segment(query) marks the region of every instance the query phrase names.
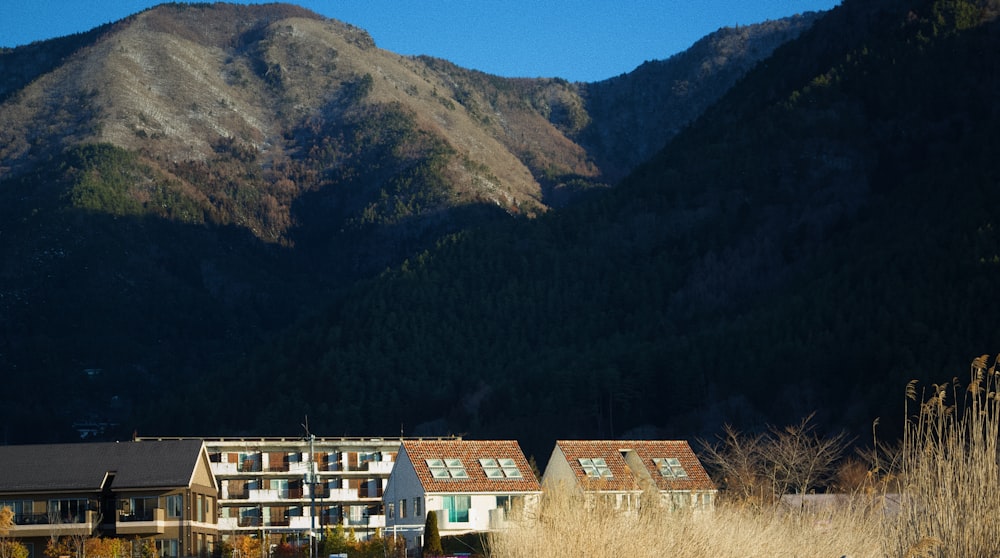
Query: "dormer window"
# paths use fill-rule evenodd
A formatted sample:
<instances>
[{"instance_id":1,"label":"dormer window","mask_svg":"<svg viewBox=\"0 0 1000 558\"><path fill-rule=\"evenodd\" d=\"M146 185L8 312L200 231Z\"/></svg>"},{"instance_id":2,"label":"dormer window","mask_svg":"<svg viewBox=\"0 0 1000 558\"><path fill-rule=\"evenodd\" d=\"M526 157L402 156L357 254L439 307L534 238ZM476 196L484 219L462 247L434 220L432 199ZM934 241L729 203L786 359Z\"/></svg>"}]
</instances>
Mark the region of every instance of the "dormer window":
<instances>
[{"instance_id":1,"label":"dormer window","mask_svg":"<svg viewBox=\"0 0 1000 558\"><path fill-rule=\"evenodd\" d=\"M430 470L433 479L465 479L469 478L461 459L445 458L447 459L427 459L425 460Z\"/></svg>"},{"instance_id":2,"label":"dormer window","mask_svg":"<svg viewBox=\"0 0 1000 558\"><path fill-rule=\"evenodd\" d=\"M490 458L481 458L479 461L487 477L491 479L514 478L523 478L521 473L514 460L509 458L502 458L498 459Z\"/></svg>"},{"instance_id":3,"label":"dormer window","mask_svg":"<svg viewBox=\"0 0 1000 558\"><path fill-rule=\"evenodd\" d=\"M654 458L653 461L660 473L663 477L679 479L688 478L688 475L680 462L678 458Z\"/></svg>"},{"instance_id":4,"label":"dormer window","mask_svg":"<svg viewBox=\"0 0 1000 558\"><path fill-rule=\"evenodd\" d=\"M604 458L580 458L579 462L583 470L588 477L597 479L602 478L612 478L613 475Z\"/></svg>"}]
</instances>

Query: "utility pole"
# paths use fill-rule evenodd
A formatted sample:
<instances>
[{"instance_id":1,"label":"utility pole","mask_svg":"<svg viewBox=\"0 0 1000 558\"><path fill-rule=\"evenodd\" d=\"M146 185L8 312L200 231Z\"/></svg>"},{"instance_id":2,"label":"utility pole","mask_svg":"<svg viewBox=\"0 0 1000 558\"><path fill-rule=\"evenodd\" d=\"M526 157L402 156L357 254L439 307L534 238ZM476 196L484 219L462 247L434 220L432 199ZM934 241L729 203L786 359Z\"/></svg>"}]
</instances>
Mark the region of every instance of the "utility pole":
<instances>
[{"instance_id":1,"label":"utility pole","mask_svg":"<svg viewBox=\"0 0 1000 558\"><path fill-rule=\"evenodd\" d=\"M308 418L306 415L303 426L309 441L309 467L306 476L306 481L310 488L310 520L311 524L309 536L310 540L310 558L316 558L316 505L315 501L316 493L316 482L317 470L315 460L314 446L315 436L309 432L308 423Z\"/></svg>"}]
</instances>

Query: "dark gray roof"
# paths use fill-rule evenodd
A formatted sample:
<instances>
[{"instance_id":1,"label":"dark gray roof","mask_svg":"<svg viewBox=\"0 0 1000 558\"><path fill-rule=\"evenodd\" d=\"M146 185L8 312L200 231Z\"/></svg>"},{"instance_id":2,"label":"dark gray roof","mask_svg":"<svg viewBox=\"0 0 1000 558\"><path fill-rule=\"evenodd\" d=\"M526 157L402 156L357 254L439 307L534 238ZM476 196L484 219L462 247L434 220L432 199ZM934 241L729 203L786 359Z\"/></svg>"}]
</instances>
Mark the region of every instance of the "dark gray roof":
<instances>
[{"instance_id":1,"label":"dark gray roof","mask_svg":"<svg viewBox=\"0 0 1000 558\"><path fill-rule=\"evenodd\" d=\"M94 491L100 489L108 472L115 472L115 477L111 486L113 490L189 486L201 452L202 440L160 441L0 446L0 493L42 491Z\"/></svg>"}]
</instances>

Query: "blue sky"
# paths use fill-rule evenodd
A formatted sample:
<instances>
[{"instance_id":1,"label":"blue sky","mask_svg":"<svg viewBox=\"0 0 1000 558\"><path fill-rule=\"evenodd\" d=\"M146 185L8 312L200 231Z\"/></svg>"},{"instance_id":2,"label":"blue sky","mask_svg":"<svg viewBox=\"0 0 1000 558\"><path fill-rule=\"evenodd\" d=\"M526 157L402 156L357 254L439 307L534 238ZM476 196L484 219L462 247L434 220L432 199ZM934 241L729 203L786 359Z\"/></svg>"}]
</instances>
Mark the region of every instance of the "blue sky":
<instances>
[{"instance_id":1,"label":"blue sky","mask_svg":"<svg viewBox=\"0 0 1000 558\"><path fill-rule=\"evenodd\" d=\"M685 49L701 37L721 27L780 18L802 12L832 9L841 0L303 0L294 2L323 15L350 23L369 31L379 47L404 55L425 54L446 59L465 67L508 77L560 77L573 81L597 81L631 71L643 61L666 58ZM0 0L0 46L10 47L87 30L101 24L118 20L160 2L145 0Z\"/></svg>"}]
</instances>

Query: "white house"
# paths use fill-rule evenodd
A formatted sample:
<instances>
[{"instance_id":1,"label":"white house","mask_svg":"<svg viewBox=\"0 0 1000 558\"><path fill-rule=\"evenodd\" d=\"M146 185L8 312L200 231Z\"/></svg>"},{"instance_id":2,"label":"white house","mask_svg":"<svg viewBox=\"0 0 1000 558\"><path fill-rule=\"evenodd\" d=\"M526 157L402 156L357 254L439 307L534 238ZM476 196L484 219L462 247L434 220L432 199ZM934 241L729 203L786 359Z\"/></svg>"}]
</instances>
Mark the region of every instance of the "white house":
<instances>
[{"instance_id":1,"label":"white house","mask_svg":"<svg viewBox=\"0 0 1000 558\"><path fill-rule=\"evenodd\" d=\"M565 488L580 491L592 504L598 497L619 509L630 510L638 509L640 502L652 499L668 509L712 509L717 489L688 443L684 441L624 440L573 441L561 440L556 443L543 476L542 484L548 489Z\"/></svg>"},{"instance_id":2,"label":"white house","mask_svg":"<svg viewBox=\"0 0 1000 558\"><path fill-rule=\"evenodd\" d=\"M537 505L541 492L540 486L517 442L512 441L438 440L416 441L403 441L383 496L386 519L386 534L406 537L408 547L422 546L427 511L436 511L440 536L456 535L469 532L481 532L503 528L509 510L529 510Z\"/></svg>"}]
</instances>

